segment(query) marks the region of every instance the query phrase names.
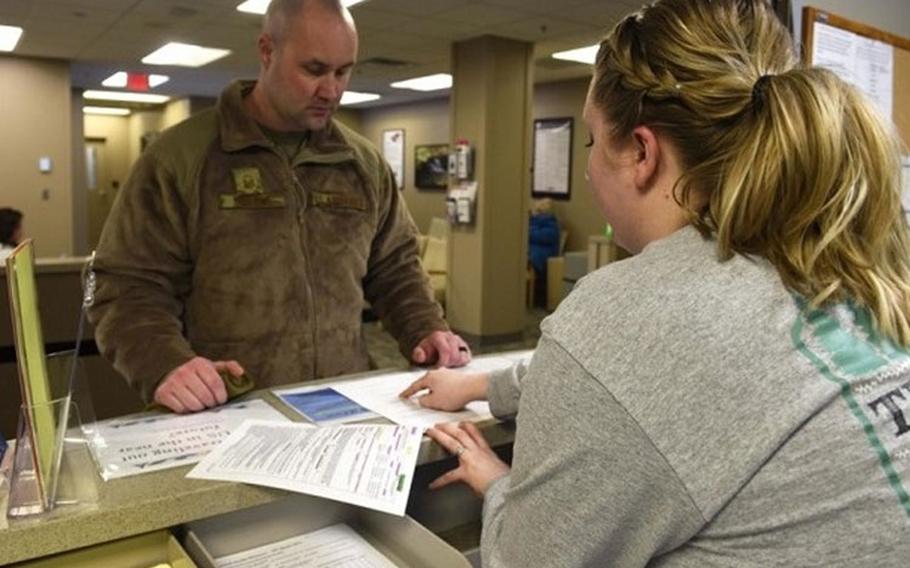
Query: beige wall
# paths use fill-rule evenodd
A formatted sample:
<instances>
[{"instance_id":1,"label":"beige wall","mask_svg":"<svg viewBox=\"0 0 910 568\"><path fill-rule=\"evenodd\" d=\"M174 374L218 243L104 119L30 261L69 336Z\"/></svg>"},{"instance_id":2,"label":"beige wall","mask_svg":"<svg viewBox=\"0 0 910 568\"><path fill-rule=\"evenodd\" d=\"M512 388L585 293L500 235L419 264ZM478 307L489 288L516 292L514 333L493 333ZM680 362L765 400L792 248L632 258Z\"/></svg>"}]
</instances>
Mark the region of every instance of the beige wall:
<instances>
[{"instance_id":1,"label":"beige wall","mask_svg":"<svg viewBox=\"0 0 910 568\"><path fill-rule=\"evenodd\" d=\"M35 240L36 251L39 256L56 256L72 253L72 149L69 65L65 62L6 56L0 56L0 74L4 85L0 92L0 131L4 139L0 156L0 171L2 175L0 198L1 205L17 208L25 214L24 225L26 234ZM45 174L38 171L38 161L44 155L52 160L52 172Z\"/></svg>"},{"instance_id":2,"label":"beige wall","mask_svg":"<svg viewBox=\"0 0 910 568\"><path fill-rule=\"evenodd\" d=\"M584 176L587 154L586 145L588 133L582 120L582 109L589 79L535 85L532 113L535 119L572 116L574 122L570 201L556 201L554 209L561 223L570 232L566 250L582 250L587 248L587 239L589 235L602 233L605 222L587 186ZM414 144L445 143L449 138L449 99L439 99L431 101L361 110L361 132L377 146L381 144L382 130L400 128L405 129L405 181L404 196L416 223L422 232L426 232L433 216L445 217L445 192L421 190L414 188L413 171Z\"/></svg>"},{"instance_id":3,"label":"beige wall","mask_svg":"<svg viewBox=\"0 0 910 568\"><path fill-rule=\"evenodd\" d=\"M345 108L340 108L335 114L335 118L348 127L358 132L362 132L362 123L361 112L355 109Z\"/></svg>"},{"instance_id":4,"label":"beige wall","mask_svg":"<svg viewBox=\"0 0 910 568\"><path fill-rule=\"evenodd\" d=\"M554 200L554 211L563 229L568 229L567 250L583 250L587 248L588 235L603 233L605 221L585 181L585 172L588 150L585 146L589 139L589 133L582 120L582 111L589 79L571 81L543 84L536 86L533 111L535 119L573 117L572 161L570 199L566 201Z\"/></svg>"},{"instance_id":5,"label":"beige wall","mask_svg":"<svg viewBox=\"0 0 910 568\"><path fill-rule=\"evenodd\" d=\"M162 110L150 110L148 111L135 111L128 117L129 129L129 154L130 164L134 163L138 158L141 152L141 137L145 134L151 132L159 132L163 130L162 125Z\"/></svg>"},{"instance_id":6,"label":"beige wall","mask_svg":"<svg viewBox=\"0 0 910 568\"><path fill-rule=\"evenodd\" d=\"M191 103L189 98L181 98L169 101L164 107L162 111L162 115L160 125L161 130L171 127L188 118L191 113Z\"/></svg>"},{"instance_id":7,"label":"beige wall","mask_svg":"<svg viewBox=\"0 0 910 568\"><path fill-rule=\"evenodd\" d=\"M405 129L404 187L403 194L416 224L421 232L427 233L432 217L445 217L445 192L440 190L429 190L417 189L414 185L414 149L416 145L449 143L449 105L448 98L440 99L373 109L361 110L361 127L360 132L381 149L382 131L392 129Z\"/></svg>"}]
</instances>

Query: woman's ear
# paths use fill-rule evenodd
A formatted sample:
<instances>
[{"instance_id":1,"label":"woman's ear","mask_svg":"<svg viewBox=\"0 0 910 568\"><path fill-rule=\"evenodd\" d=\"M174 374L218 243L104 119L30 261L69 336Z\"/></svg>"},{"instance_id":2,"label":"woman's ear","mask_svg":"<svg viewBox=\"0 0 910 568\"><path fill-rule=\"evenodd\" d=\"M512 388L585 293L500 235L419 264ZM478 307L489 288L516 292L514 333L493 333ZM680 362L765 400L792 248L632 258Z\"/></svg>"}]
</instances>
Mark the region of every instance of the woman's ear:
<instances>
[{"instance_id":1,"label":"woman's ear","mask_svg":"<svg viewBox=\"0 0 910 568\"><path fill-rule=\"evenodd\" d=\"M652 187L657 177L661 156L661 150L659 141L654 131L646 126L642 125L635 128L632 133L635 154L634 158L634 183L639 190L646 191Z\"/></svg>"}]
</instances>

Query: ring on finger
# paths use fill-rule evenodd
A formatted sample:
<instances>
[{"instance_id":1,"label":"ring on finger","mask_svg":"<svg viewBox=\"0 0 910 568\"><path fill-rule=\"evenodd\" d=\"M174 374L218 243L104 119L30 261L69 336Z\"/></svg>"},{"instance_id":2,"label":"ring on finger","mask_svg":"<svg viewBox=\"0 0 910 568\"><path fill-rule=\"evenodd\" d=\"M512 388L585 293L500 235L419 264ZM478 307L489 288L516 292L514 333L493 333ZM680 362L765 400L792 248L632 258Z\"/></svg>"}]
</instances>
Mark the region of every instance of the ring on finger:
<instances>
[{"instance_id":1,"label":"ring on finger","mask_svg":"<svg viewBox=\"0 0 910 568\"><path fill-rule=\"evenodd\" d=\"M458 445L453 452L453 455L458 458L466 451L465 447L461 445Z\"/></svg>"}]
</instances>

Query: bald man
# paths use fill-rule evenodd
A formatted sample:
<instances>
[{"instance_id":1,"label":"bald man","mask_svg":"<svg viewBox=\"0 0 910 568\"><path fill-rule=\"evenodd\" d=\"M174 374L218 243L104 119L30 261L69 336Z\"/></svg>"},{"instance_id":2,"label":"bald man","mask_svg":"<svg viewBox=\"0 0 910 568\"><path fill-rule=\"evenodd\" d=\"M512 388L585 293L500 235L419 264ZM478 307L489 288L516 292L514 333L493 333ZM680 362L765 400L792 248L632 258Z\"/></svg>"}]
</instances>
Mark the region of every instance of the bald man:
<instances>
[{"instance_id":1,"label":"bald man","mask_svg":"<svg viewBox=\"0 0 910 568\"><path fill-rule=\"evenodd\" d=\"M265 387L367 370L369 363L360 320L364 300L368 301L407 358L418 364L463 365L471 359L467 344L449 330L419 262L416 230L387 165L371 143L333 119L357 58L358 36L350 12L335 0L272 0L258 42L260 73L257 82L236 81L223 92L215 109L204 111L163 133L139 158L105 225L97 253L98 290L90 315L101 351L142 395L177 412L197 411L223 403L228 397L220 372L240 375L246 370Z\"/></svg>"}]
</instances>

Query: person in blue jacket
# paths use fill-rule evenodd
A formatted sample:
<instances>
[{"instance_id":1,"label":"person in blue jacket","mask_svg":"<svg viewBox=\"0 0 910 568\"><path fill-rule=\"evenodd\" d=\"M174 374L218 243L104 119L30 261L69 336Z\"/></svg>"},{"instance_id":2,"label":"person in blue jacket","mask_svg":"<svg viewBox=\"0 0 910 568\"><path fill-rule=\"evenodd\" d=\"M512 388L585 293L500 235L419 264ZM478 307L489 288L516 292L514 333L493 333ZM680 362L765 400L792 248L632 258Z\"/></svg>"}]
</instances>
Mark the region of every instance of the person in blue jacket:
<instances>
[{"instance_id":1,"label":"person in blue jacket","mask_svg":"<svg viewBox=\"0 0 910 568\"><path fill-rule=\"evenodd\" d=\"M559 255L560 231L558 220L552 212L552 201L548 199L542 199L534 202L532 206L529 227L529 261L535 273L534 305L540 305L545 304L547 258Z\"/></svg>"}]
</instances>

